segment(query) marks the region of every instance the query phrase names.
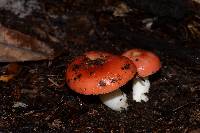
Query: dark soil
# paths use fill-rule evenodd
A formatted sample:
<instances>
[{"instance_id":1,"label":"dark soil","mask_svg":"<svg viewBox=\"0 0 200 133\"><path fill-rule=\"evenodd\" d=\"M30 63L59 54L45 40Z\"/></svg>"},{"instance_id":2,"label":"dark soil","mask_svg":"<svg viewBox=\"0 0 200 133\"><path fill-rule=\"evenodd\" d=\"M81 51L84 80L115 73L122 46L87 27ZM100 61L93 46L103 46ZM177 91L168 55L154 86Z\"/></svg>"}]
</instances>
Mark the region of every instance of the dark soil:
<instances>
[{"instance_id":1,"label":"dark soil","mask_svg":"<svg viewBox=\"0 0 200 133\"><path fill-rule=\"evenodd\" d=\"M122 133L139 132L168 132L172 133L181 132L186 133L196 129L200 128L200 22L199 5L187 1L171 0L162 0L160 2L145 0L139 2L135 0L130 1L108 0L101 1L85 0L45 0L40 3L42 8L26 18L20 19L10 12L2 10L0 16L0 21L4 25L39 38L42 40L50 40L56 42L55 45L60 45L62 54L53 60L48 60L33 62L20 62L21 70L13 80L6 83L0 82L0 132L77 132L84 133L109 132L113 133L118 132ZM161 58L162 66L161 70L150 77L151 85L150 91L148 94L150 100L147 102L137 103L131 100L131 81L121 88L127 93L129 100L129 106L128 110L120 112L113 111L101 103L98 96L87 96L78 94L72 91L65 83L65 74L66 64L70 62L73 58L87 51L94 50L106 51L115 54L119 54L131 48L142 48L156 53ZM132 9L122 17L113 15L114 9L122 2ZM147 18L155 18L152 29L148 30L142 21ZM21 102L26 104L26 107L13 107L15 102ZM0 66L2 68L7 64L3 62Z\"/></svg>"}]
</instances>

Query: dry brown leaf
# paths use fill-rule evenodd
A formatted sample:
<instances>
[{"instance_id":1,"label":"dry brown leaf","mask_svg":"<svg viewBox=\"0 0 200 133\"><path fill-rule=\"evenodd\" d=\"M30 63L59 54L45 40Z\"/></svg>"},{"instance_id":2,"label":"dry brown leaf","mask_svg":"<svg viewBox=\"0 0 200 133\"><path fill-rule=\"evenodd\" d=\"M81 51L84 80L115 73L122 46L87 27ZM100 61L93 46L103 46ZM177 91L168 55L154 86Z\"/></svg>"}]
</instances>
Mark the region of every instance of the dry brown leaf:
<instances>
[{"instance_id":1,"label":"dry brown leaf","mask_svg":"<svg viewBox=\"0 0 200 133\"><path fill-rule=\"evenodd\" d=\"M7 82L11 80L20 72L21 68L21 66L19 64L15 63L11 63L7 65L2 68L4 70L3 75L0 75L0 81Z\"/></svg>"},{"instance_id":2,"label":"dry brown leaf","mask_svg":"<svg viewBox=\"0 0 200 133\"><path fill-rule=\"evenodd\" d=\"M12 74L8 75L1 75L0 77L0 81L7 82L11 80L12 78L13 80L14 75Z\"/></svg>"},{"instance_id":3,"label":"dry brown leaf","mask_svg":"<svg viewBox=\"0 0 200 133\"><path fill-rule=\"evenodd\" d=\"M0 26L0 62L9 62L28 61L34 61L48 59L52 59L58 54L56 51L58 46L53 46L49 43L46 43L37 39L33 37L20 32L12 29L7 28L1 25Z\"/></svg>"},{"instance_id":4,"label":"dry brown leaf","mask_svg":"<svg viewBox=\"0 0 200 133\"><path fill-rule=\"evenodd\" d=\"M114 12L113 13L114 16L117 17L122 17L126 15L126 13L130 12L132 10L124 3L119 3L115 8Z\"/></svg>"}]
</instances>

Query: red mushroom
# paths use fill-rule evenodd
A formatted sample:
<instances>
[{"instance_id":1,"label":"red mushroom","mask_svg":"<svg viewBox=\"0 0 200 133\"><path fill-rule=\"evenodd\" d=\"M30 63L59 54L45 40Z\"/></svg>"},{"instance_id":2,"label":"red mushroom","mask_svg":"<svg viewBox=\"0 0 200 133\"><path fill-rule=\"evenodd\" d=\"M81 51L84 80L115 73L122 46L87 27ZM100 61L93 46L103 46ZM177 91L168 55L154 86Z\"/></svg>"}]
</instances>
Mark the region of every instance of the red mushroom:
<instances>
[{"instance_id":1,"label":"red mushroom","mask_svg":"<svg viewBox=\"0 0 200 133\"><path fill-rule=\"evenodd\" d=\"M66 81L68 85L70 88L78 93L88 95L93 95L104 94L102 99L107 99L106 101L110 100L106 97L106 93L109 93L114 91L125 84L131 79L133 78L136 73L136 68L132 61L127 58L123 56L119 56L110 54L108 53L96 51L89 51L91 52L87 52L81 56L77 57L68 65L66 73ZM122 93L118 91L117 95L120 93L120 95L124 95ZM116 110L120 110L118 107Z\"/></svg>"},{"instance_id":2,"label":"red mushroom","mask_svg":"<svg viewBox=\"0 0 200 133\"><path fill-rule=\"evenodd\" d=\"M152 52L140 49L132 49L130 50L129 50L122 54L123 56L127 57L133 61L133 62L137 68L137 72L140 77L146 77L156 72L160 69L161 65L159 57L157 56L153 53Z\"/></svg>"},{"instance_id":3,"label":"red mushroom","mask_svg":"<svg viewBox=\"0 0 200 133\"><path fill-rule=\"evenodd\" d=\"M141 100L146 101L148 101L148 97L143 93L148 93L150 87L150 83L148 79L148 76L155 73L156 72L160 69L161 65L159 57L157 56L153 53L152 52L140 49L131 49L122 54L123 56L127 57L132 60L135 65L137 68L137 72L139 77L142 77L143 80L140 79L142 78L137 78L134 80L133 87L133 100L136 100L137 102L141 102Z\"/></svg>"}]
</instances>

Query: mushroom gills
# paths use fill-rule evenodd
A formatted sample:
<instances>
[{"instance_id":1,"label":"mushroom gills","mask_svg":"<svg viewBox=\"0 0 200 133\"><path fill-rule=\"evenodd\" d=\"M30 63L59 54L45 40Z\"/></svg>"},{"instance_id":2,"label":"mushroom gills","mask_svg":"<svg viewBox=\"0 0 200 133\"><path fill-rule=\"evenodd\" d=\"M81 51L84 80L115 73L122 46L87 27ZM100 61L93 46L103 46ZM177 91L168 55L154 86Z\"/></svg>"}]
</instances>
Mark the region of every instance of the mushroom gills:
<instances>
[{"instance_id":1,"label":"mushroom gills","mask_svg":"<svg viewBox=\"0 0 200 133\"><path fill-rule=\"evenodd\" d=\"M141 78L137 78L133 80L133 84L132 88L133 92L132 91L133 99L134 100L137 102L139 102L143 101L146 102L150 99L145 94L149 92L150 84L150 83L147 77L146 77L142 79Z\"/></svg>"},{"instance_id":2,"label":"mushroom gills","mask_svg":"<svg viewBox=\"0 0 200 133\"><path fill-rule=\"evenodd\" d=\"M110 93L104 94L99 96L101 101L102 101L103 105L104 103L105 105L113 110L118 111L126 110L128 106L127 99L127 98L126 94L119 89L116 90Z\"/></svg>"}]
</instances>

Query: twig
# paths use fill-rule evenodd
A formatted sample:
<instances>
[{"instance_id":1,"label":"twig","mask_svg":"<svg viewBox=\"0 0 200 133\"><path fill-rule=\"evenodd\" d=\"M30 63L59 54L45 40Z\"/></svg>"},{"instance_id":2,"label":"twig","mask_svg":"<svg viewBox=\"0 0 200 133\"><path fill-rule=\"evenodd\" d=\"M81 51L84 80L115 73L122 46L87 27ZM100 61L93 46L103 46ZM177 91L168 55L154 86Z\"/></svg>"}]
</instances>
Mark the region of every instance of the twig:
<instances>
[{"instance_id":1,"label":"twig","mask_svg":"<svg viewBox=\"0 0 200 133\"><path fill-rule=\"evenodd\" d=\"M50 78L47 79L54 85L59 88L61 86L59 84L54 81Z\"/></svg>"}]
</instances>

